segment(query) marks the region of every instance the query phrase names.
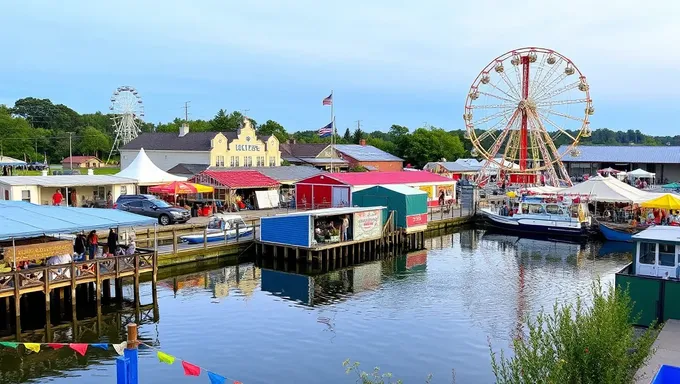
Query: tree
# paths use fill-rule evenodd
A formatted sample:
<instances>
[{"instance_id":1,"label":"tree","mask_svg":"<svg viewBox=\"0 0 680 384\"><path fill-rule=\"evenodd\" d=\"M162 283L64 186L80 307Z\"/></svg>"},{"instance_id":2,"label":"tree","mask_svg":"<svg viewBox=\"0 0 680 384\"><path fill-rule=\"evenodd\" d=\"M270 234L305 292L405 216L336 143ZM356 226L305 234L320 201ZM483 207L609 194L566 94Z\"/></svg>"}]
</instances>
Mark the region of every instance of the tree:
<instances>
[{"instance_id":1,"label":"tree","mask_svg":"<svg viewBox=\"0 0 680 384\"><path fill-rule=\"evenodd\" d=\"M257 129L257 133L260 135L272 135L276 136L279 142L285 142L288 140L289 136L284 127L275 121L271 120L267 120L264 124L260 125Z\"/></svg>"},{"instance_id":2,"label":"tree","mask_svg":"<svg viewBox=\"0 0 680 384\"><path fill-rule=\"evenodd\" d=\"M220 109L215 116L210 122L210 124L214 131L229 131L230 124L229 117L224 109Z\"/></svg>"},{"instance_id":3,"label":"tree","mask_svg":"<svg viewBox=\"0 0 680 384\"><path fill-rule=\"evenodd\" d=\"M457 136L450 134L439 128L430 127L429 129L425 128L420 128L416 130L405 140L403 157L408 162L416 166L421 167L431 161L438 161L442 158L452 161L462 156L465 152L462 144Z\"/></svg>"},{"instance_id":4,"label":"tree","mask_svg":"<svg viewBox=\"0 0 680 384\"><path fill-rule=\"evenodd\" d=\"M353 136L353 140L354 144L360 144L361 139L363 139L365 135L361 128L357 127L354 132Z\"/></svg>"},{"instance_id":5,"label":"tree","mask_svg":"<svg viewBox=\"0 0 680 384\"><path fill-rule=\"evenodd\" d=\"M345 132L343 136L343 140L347 143L351 143L352 141L352 136L349 127L347 127Z\"/></svg>"},{"instance_id":6,"label":"tree","mask_svg":"<svg viewBox=\"0 0 680 384\"><path fill-rule=\"evenodd\" d=\"M103 157L111 148L110 138L103 132L92 126L87 126L78 132L79 139L77 144L75 147L78 152L84 155L91 155Z\"/></svg>"}]
</instances>

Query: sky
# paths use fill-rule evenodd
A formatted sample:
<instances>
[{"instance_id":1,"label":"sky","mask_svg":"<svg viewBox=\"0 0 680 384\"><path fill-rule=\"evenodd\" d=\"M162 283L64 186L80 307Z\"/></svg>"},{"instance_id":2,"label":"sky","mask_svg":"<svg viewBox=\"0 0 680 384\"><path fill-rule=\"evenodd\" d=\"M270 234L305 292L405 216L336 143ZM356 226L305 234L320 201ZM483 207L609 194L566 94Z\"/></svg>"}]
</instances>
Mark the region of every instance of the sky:
<instances>
[{"instance_id":1,"label":"sky","mask_svg":"<svg viewBox=\"0 0 680 384\"><path fill-rule=\"evenodd\" d=\"M647 134L679 135L677 117L680 88L680 49L677 44L680 33L680 1L659 0L642 3L625 0L572 1L526 0L522 2L430 0L411 1L387 0L324 2L307 0L199 1L162 0L68 1L10 0L0 2L0 30L3 52L0 62L0 104L12 104L18 98L32 96L67 105L80 113L107 111L113 91L122 84L136 87L143 99L147 122L161 122L184 116L184 101L190 101L190 119L210 119L220 108L243 111L260 123L270 119L280 122L289 131L318 129L330 121L330 108L322 106L321 100L334 90L336 126L340 132L359 123L364 131L387 130L393 123L416 128L428 124L448 129L463 129L462 113L470 85L482 68L502 53L526 46L548 47L570 58L587 78L596 113L591 120L591 128L638 129Z\"/></svg>"}]
</instances>

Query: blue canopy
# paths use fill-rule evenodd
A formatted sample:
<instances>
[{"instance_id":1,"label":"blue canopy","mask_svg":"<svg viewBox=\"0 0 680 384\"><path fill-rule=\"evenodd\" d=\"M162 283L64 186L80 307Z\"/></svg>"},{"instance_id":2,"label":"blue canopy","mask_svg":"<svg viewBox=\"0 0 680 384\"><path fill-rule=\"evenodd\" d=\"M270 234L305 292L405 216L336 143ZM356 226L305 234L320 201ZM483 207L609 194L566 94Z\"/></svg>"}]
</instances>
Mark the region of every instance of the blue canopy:
<instances>
[{"instance_id":1,"label":"blue canopy","mask_svg":"<svg viewBox=\"0 0 680 384\"><path fill-rule=\"evenodd\" d=\"M39 237L45 234L62 233L74 233L86 229L93 229L112 228L124 226L133 226L152 225L156 223L156 219L113 209L83 208L39 205L18 201L4 201L0 202L0 239Z\"/></svg>"}]
</instances>

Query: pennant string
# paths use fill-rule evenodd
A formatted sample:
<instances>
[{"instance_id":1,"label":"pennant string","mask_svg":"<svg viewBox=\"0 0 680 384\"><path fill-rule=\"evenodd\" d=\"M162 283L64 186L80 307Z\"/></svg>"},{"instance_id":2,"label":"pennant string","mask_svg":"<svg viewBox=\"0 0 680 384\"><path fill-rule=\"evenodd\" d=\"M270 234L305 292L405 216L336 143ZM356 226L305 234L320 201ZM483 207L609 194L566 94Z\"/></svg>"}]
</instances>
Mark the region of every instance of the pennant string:
<instances>
[{"instance_id":1,"label":"pennant string","mask_svg":"<svg viewBox=\"0 0 680 384\"><path fill-rule=\"evenodd\" d=\"M139 345L152 350L156 351L158 357L161 362L166 362L160 359L161 354L168 357L172 358L172 363L176 360L181 360L185 375L190 376L199 376L202 371L206 371L210 380L211 384L226 384L227 380L234 384L243 384L242 382L225 376L220 375L204 368L173 356L161 351L157 348L153 346L140 341ZM171 362L166 364L172 364Z\"/></svg>"}]
</instances>

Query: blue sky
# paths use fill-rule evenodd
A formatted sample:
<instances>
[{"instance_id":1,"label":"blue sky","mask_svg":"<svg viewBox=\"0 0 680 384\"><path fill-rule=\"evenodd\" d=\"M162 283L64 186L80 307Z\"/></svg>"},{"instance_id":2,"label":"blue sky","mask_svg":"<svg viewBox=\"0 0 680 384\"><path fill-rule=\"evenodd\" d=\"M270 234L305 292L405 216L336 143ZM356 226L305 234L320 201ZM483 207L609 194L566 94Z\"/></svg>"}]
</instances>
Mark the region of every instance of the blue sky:
<instances>
[{"instance_id":1,"label":"blue sky","mask_svg":"<svg viewBox=\"0 0 680 384\"><path fill-rule=\"evenodd\" d=\"M680 34L680 3L673 1L649 1L642 7L634 1L524 1L522 7L510 2L479 0L472 2L423 0L419 1L380 0L335 2L266 0L241 2L217 0L185 1L100 1L82 0L52 1L3 1L0 7L0 31L3 37L3 58L0 62L0 103L11 104L18 98L32 95L68 105L81 113L108 110L110 94L120 85L133 85L143 97L148 122L166 121L183 115L183 102L191 100L191 118L210 118L219 109L244 110L259 123L271 119L281 122L289 131L316 129L328 123L331 111L320 102L334 89L337 130L355 126L358 119L366 130L385 130L392 124L408 125L412 129L425 123L450 129L462 128L463 105L471 82L489 61L507 51L527 45L552 48L572 59L588 79L596 112L591 121L592 128L637 129L649 134L678 134L676 101L680 95L680 52L676 40Z\"/></svg>"}]
</instances>

